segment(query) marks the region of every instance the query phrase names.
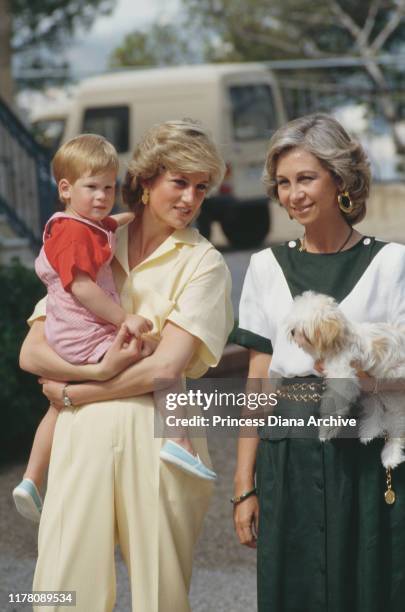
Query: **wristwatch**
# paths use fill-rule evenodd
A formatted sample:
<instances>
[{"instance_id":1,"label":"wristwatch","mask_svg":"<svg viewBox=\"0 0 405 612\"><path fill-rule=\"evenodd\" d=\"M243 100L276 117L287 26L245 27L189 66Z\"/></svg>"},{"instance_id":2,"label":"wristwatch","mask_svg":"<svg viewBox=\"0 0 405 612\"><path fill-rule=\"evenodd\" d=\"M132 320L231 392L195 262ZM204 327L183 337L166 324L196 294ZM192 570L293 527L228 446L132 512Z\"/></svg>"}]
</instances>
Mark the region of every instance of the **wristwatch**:
<instances>
[{"instance_id":1,"label":"wristwatch","mask_svg":"<svg viewBox=\"0 0 405 612\"><path fill-rule=\"evenodd\" d=\"M68 386L68 384L66 384L63 389L62 392L63 403L65 408L70 408L74 407L72 402L68 395L66 390Z\"/></svg>"}]
</instances>

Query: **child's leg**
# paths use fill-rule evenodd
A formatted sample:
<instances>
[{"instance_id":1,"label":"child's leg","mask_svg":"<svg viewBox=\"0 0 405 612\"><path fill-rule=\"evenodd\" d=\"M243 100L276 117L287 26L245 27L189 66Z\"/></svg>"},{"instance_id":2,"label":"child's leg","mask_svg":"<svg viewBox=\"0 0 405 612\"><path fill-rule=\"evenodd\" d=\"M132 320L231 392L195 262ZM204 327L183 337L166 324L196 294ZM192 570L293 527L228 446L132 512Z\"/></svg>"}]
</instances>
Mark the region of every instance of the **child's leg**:
<instances>
[{"instance_id":1,"label":"child's leg","mask_svg":"<svg viewBox=\"0 0 405 612\"><path fill-rule=\"evenodd\" d=\"M51 405L47 413L37 429L27 468L22 481L13 491L13 496L16 507L19 513L26 518L39 523L42 509L42 500L38 489L42 484L50 460L50 456L54 431L58 414L58 411Z\"/></svg>"},{"instance_id":2,"label":"child's leg","mask_svg":"<svg viewBox=\"0 0 405 612\"><path fill-rule=\"evenodd\" d=\"M176 401L180 394L184 396L184 389L182 381L175 381L170 388L170 393L168 388L155 392L154 396L156 409L159 411L164 421L169 414L175 419L176 426L172 428L172 434L163 446L160 452L161 459L173 464L190 474L206 480L215 480L216 474L202 462L195 450L191 442L187 422L188 409L182 402ZM167 400L171 397L172 406L168 406Z\"/></svg>"},{"instance_id":3,"label":"child's leg","mask_svg":"<svg viewBox=\"0 0 405 612\"><path fill-rule=\"evenodd\" d=\"M38 489L42 486L46 471L49 465L53 436L58 414L58 411L51 405L39 425L36 432L27 467L23 477L33 481Z\"/></svg>"},{"instance_id":4,"label":"child's leg","mask_svg":"<svg viewBox=\"0 0 405 612\"><path fill-rule=\"evenodd\" d=\"M177 397L185 392L183 383L180 379L171 383L170 388L155 391L154 395L155 407L159 412L163 420L169 415L175 419L176 425L169 428L172 435L165 435L165 437L175 442L183 447L189 452L194 455L196 454L194 450L189 436L188 427L184 423L188 413L187 406L177 401ZM169 407L166 400L170 397L176 399L171 399L171 404Z\"/></svg>"}]
</instances>

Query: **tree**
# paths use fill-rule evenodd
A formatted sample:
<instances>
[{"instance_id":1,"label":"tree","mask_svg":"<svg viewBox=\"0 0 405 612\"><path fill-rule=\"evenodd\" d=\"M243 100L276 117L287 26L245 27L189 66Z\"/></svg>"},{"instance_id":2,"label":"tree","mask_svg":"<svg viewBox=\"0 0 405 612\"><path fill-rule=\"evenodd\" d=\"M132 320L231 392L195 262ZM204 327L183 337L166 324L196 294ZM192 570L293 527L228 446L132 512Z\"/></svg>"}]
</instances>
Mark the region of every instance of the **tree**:
<instances>
[{"instance_id":1,"label":"tree","mask_svg":"<svg viewBox=\"0 0 405 612\"><path fill-rule=\"evenodd\" d=\"M195 25L197 20L203 30L210 33L207 38L211 43L211 48L207 51L217 55L218 61L223 61L233 58L240 60L263 60L307 57L318 58L333 54L344 54L363 53L367 47L370 54L375 56L380 51L388 49L404 37L405 0L318 0L315 6L313 0L247 0L237 3L232 0L182 0L190 22Z\"/></svg>"},{"instance_id":2,"label":"tree","mask_svg":"<svg viewBox=\"0 0 405 612\"><path fill-rule=\"evenodd\" d=\"M0 0L0 92L2 97L10 104L12 103L14 92L14 87L11 72L11 59L12 55L11 46L12 26L8 0Z\"/></svg>"},{"instance_id":3,"label":"tree","mask_svg":"<svg viewBox=\"0 0 405 612\"><path fill-rule=\"evenodd\" d=\"M312 0L247 0L241 3L231 0L183 0L183 5L194 25L197 19L202 30L208 33L206 40L206 56L212 61L264 61L289 58L321 58L333 55L359 55L364 61L364 71L376 92L380 110L390 126L398 153L405 155L405 145L398 131L398 122L400 118L400 106L389 92L396 72L383 71L375 58L382 53L398 51L405 39L405 0L318 0L315 7Z\"/></svg>"},{"instance_id":4,"label":"tree","mask_svg":"<svg viewBox=\"0 0 405 612\"><path fill-rule=\"evenodd\" d=\"M175 26L170 24L162 24L156 23L151 25L150 29L147 31L136 30L126 36L122 45L114 50L110 57L109 63L111 68L135 66L161 66L174 65L187 62L192 62L195 58L189 42L182 34L181 30Z\"/></svg>"},{"instance_id":5,"label":"tree","mask_svg":"<svg viewBox=\"0 0 405 612\"><path fill-rule=\"evenodd\" d=\"M3 96L11 103L13 90L11 64L12 56L18 54L22 65L51 66L60 65L54 51L62 49L77 26L82 25L88 28L97 15L110 13L115 5L117 0L88 0L84 2L80 0L11 0L0 0L0 32L1 36L0 59L0 89Z\"/></svg>"}]
</instances>

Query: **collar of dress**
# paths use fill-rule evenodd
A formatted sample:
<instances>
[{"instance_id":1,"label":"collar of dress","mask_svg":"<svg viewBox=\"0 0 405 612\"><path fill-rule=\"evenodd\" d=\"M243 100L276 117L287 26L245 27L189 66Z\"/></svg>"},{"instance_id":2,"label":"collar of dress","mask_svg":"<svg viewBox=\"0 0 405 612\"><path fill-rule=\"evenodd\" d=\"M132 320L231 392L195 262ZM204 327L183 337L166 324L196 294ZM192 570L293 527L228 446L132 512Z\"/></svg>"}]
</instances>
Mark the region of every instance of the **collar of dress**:
<instances>
[{"instance_id":1,"label":"collar of dress","mask_svg":"<svg viewBox=\"0 0 405 612\"><path fill-rule=\"evenodd\" d=\"M177 248L177 245L185 244L193 246L197 244L201 241L201 237L198 231L193 228L189 227L181 230L175 230L159 247L137 266L130 271L133 271L150 262ZM115 253L115 257L128 276L130 272L128 262L128 225L127 225L117 229L117 244Z\"/></svg>"}]
</instances>

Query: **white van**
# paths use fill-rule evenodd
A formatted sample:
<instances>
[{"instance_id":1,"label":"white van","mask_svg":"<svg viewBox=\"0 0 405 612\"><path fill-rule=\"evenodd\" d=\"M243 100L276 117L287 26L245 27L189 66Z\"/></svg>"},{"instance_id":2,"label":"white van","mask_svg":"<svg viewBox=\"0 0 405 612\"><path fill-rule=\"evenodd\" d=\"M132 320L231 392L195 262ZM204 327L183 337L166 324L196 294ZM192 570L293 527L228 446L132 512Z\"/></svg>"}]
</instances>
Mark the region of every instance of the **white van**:
<instances>
[{"instance_id":1,"label":"white van","mask_svg":"<svg viewBox=\"0 0 405 612\"><path fill-rule=\"evenodd\" d=\"M218 64L123 71L86 79L78 87L70 105L62 140L67 140L82 132L101 133L116 146L123 169L136 144L150 126L165 120L188 117L200 120L210 129L225 158L228 169L227 175L219 191L205 203L197 224L204 235L208 235L212 219L219 221L225 234L234 247L258 246L268 233L269 227L268 202L260 180L268 140L272 133L285 119L280 92L273 74L261 64L244 63L240 64Z\"/></svg>"},{"instance_id":2,"label":"white van","mask_svg":"<svg viewBox=\"0 0 405 612\"><path fill-rule=\"evenodd\" d=\"M40 144L51 152L54 153L61 143L65 130L67 119L71 111L72 105L72 100L66 97L60 100L53 100L45 103L33 110L30 116L30 121L33 135Z\"/></svg>"}]
</instances>

